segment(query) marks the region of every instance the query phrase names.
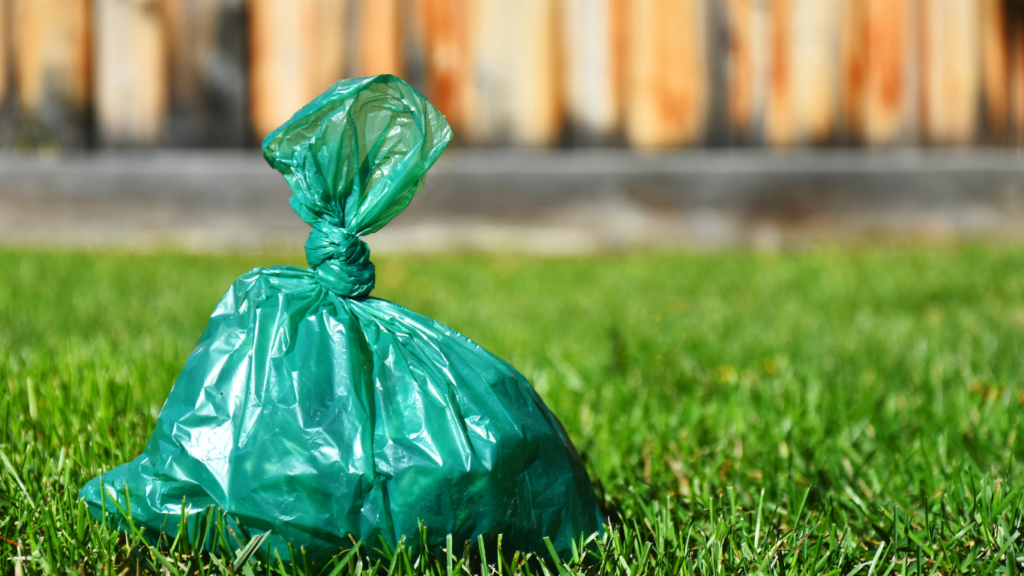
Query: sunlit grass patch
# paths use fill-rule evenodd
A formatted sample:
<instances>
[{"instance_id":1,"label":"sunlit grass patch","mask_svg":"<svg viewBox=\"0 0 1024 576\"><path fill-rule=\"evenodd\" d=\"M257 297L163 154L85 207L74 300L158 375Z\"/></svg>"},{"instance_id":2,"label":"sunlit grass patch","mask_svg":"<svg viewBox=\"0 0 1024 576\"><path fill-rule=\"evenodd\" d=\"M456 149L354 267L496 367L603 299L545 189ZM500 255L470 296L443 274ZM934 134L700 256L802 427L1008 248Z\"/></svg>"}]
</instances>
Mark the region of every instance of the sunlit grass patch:
<instances>
[{"instance_id":1,"label":"sunlit grass patch","mask_svg":"<svg viewBox=\"0 0 1024 576\"><path fill-rule=\"evenodd\" d=\"M576 571L611 574L827 573L892 574L1017 573L1024 568L1024 490L1019 439L1024 401L1024 249L979 247L846 252L823 251L775 256L648 254L610 257L547 259L513 256L375 257L379 278L375 293L454 327L523 370L564 424L587 464L611 525L605 534L563 565L538 565L509 549L481 559L479 543L453 543L448 552L413 558L401 550L339 550L337 574L374 570L387 573L481 573L481 561L502 573ZM235 566L249 538L235 533L206 553L186 541L149 547L136 534L116 532L90 519L74 496L87 479L139 455L168 391L217 301L237 275L257 265L301 264L301 255L194 256L7 251L0 254L0 573L53 572L305 573L307 567L253 554Z\"/></svg>"}]
</instances>

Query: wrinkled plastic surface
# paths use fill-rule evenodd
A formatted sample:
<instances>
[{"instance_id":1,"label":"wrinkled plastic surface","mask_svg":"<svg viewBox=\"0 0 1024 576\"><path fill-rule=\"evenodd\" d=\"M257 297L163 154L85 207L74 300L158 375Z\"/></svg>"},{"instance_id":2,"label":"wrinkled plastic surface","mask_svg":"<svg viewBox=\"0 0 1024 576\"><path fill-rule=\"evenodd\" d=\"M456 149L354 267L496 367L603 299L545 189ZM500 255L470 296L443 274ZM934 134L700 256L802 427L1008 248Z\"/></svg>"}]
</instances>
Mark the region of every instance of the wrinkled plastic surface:
<instances>
[{"instance_id":1,"label":"wrinkled plastic surface","mask_svg":"<svg viewBox=\"0 0 1024 576\"><path fill-rule=\"evenodd\" d=\"M452 329L392 303L367 297L374 284L368 249L359 236L376 231L406 207L452 136L444 118L423 96L394 76L339 81L263 141L264 156L289 182L294 210L313 228L305 248L311 269L288 267L257 268L241 276L223 298L170 393L142 456L89 482L80 493L97 519L105 513L123 523L114 502L130 513L137 526L174 535L180 514L199 514L210 504L223 508L231 519L254 533L273 531L269 542L285 558L289 541L320 563L358 540L378 547L381 536L392 549L402 537L416 547L419 522L427 529L428 546L439 550L450 533L456 545L482 535L489 543L502 533L503 548L547 553L542 539L548 536L561 555L568 553L572 540L599 530L601 522L587 473L562 427L519 371Z\"/></svg>"}]
</instances>

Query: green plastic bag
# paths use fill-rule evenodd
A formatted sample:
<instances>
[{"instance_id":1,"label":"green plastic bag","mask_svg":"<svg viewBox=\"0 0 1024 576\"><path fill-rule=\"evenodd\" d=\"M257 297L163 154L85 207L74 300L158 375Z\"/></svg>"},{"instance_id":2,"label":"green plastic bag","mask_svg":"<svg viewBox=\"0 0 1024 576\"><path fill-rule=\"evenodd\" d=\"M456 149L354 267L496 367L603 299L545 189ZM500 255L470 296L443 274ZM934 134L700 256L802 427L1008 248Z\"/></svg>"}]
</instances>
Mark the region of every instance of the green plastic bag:
<instances>
[{"instance_id":1,"label":"green plastic bag","mask_svg":"<svg viewBox=\"0 0 1024 576\"><path fill-rule=\"evenodd\" d=\"M124 525L122 511L151 536L162 530L174 537L181 514L194 518L210 505L222 508L231 522L254 533L272 532L267 544L287 559L287 541L320 564L360 539L370 550L383 540L392 549L403 538L417 550L420 524L427 529L427 546L438 551L450 533L457 548L482 536L491 545L503 534L503 548L547 554L545 536L564 557L571 549L571 542L600 531L601 523L589 478L562 426L519 372L453 329L392 303L370 297L375 271L361 236L378 230L406 207L453 136L444 118L425 98L399 78L388 75L339 81L263 140L264 157L284 176L293 193L291 207L312 229L305 247L310 270L291 267L257 268L239 277L212 314L209 324L171 391L142 456L87 483L80 493L97 519L105 513Z\"/></svg>"}]
</instances>

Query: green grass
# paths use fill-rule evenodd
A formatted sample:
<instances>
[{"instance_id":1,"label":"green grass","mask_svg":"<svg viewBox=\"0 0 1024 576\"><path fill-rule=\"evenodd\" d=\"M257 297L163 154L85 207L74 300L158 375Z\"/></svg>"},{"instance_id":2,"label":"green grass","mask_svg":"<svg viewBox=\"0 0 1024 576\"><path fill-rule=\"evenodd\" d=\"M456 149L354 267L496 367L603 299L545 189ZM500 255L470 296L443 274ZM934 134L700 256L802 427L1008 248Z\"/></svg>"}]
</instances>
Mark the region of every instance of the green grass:
<instances>
[{"instance_id":1,"label":"green grass","mask_svg":"<svg viewBox=\"0 0 1024 576\"><path fill-rule=\"evenodd\" d=\"M562 565L525 563L510 550L485 560L502 573L705 574L1015 574L1024 569L1024 483L1021 442L1024 389L1024 249L980 247L816 252L775 256L654 254L596 258L542 259L519 257L377 257L379 295L453 326L521 368L562 421L585 459L611 523L606 539L592 544L584 559ZM230 573L240 541L226 541L212 554L196 554L185 541L149 549L133 534L118 534L89 519L74 496L85 480L139 454L162 403L214 306L238 274L257 265L300 263L299 257L256 255L225 257L0 251L0 572L169 573ZM376 567L382 573L422 573L481 572L476 543L454 543L451 556L410 558L401 550ZM335 566L343 573L373 569L360 548ZM266 572L268 560L255 557L237 568L244 574ZM305 574L304 566L287 567L270 560L273 573Z\"/></svg>"}]
</instances>

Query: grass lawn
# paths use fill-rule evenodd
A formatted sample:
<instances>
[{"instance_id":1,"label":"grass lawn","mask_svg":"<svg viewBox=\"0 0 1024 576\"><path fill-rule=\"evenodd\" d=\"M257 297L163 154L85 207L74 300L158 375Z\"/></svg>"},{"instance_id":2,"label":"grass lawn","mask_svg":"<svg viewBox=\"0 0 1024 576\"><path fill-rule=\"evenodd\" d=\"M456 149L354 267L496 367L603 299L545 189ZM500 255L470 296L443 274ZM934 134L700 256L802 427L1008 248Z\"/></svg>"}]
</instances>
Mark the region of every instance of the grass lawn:
<instances>
[{"instance_id":1,"label":"grass lawn","mask_svg":"<svg viewBox=\"0 0 1024 576\"><path fill-rule=\"evenodd\" d=\"M627 574L1015 574L1024 569L1024 437L1024 248L955 248L823 251L775 256L647 254L613 257L556 259L488 256L377 257L377 295L446 323L518 366L561 419L587 464L612 527L580 563L524 565L506 549L501 572ZM163 544L155 553L130 534L117 534L90 520L74 496L86 480L139 454L169 389L219 299L238 274L257 265L302 264L301 255L194 256L175 254L50 253L7 249L0 257L0 573L69 572L131 574L150 567L230 572L238 544L222 545L213 556L193 554L187 543ZM412 559L397 554L379 568L382 573L447 573L450 557ZM456 543L455 572L481 572L477 548ZM338 565L342 573L366 570L354 554ZM241 573L264 572L268 566L254 556ZM270 562L272 571L293 574L293 568Z\"/></svg>"}]
</instances>

